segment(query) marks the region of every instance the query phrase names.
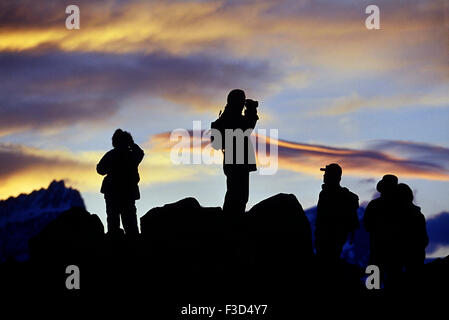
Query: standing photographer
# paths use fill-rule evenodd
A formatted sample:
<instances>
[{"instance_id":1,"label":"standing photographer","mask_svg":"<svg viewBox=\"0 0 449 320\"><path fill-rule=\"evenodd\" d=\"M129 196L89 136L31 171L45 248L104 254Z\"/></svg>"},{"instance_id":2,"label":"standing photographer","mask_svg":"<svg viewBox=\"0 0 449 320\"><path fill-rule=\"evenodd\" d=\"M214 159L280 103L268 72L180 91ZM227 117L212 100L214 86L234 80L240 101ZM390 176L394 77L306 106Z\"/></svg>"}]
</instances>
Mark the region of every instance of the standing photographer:
<instances>
[{"instance_id":1,"label":"standing photographer","mask_svg":"<svg viewBox=\"0 0 449 320\"><path fill-rule=\"evenodd\" d=\"M108 230L108 234L113 235L120 233L120 216L127 236L134 236L138 234L138 230L135 201L140 198L138 183L140 179L138 171L138 167L144 156L144 152L133 140L131 134L118 128L112 138L113 149L106 153L97 165L97 172L101 175L106 175L102 183L101 192L105 195Z\"/></svg>"},{"instance_id":2,"label":"standing photographer","mask_svg":"<svg viewBox=\"0 0 449 320\"><path fill-rule=\"evenodd\" d=\"M229 214L236 215L245 212L246 205L249 197L249 172L257 170L254 149L249 136L254 128L258 119L257 110L258 102L246 98L244 90L238 89L234 89L228 95L227 100L227 104L223 113L219 119L222 133L224 138L223 148L224 154L224 162L223 167L227 180L227 190L223 207L223 211ZM244 108L244 114L242 114Z\"/></svg>"}]
</instances>

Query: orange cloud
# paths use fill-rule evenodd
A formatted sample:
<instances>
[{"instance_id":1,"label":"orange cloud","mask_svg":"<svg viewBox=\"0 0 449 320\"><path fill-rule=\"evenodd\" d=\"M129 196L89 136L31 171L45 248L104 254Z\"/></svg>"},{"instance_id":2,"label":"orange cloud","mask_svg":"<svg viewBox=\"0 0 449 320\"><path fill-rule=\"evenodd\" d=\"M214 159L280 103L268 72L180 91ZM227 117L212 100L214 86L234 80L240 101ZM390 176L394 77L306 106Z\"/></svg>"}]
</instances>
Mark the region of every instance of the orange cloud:
<instances>
[{"instance_id":1,"label":"orange cloud","mask_svg":"<svg viewBox=\"0 0 449 320\"><path fill-rule=\"evenodd\" d=\"M103 177L96 173L96 165L106 151L81 152L77 153L61 150L43 150L20 145L0 144L0 199L5 198L48 186L52 180L65 180L68 185L76 188L81 191L99 191ZM175 167L170 161L169 156L163 153L151 152L146 151L147 154L139 168L141 179L141 185L145 185L190 179L194 179L198 172L198 168L188 167Z\"/></svg>"},{"instance_id":2,"label":"orange cloud","mask_svg":"<svg viewBox=\"0 0 449 320\"><path fill-rule=\"evenodd\" d=\"M289 170L314 176L321 176L319 169L327 164L335 162L343 166L344 175L362 177L380 177L387 173L395 174L403 178L412 178L434 180L449 181L449 168L445 167L449 150L441 147L428 146L424 150L421 145L415 144L417 148L414 157L418 158L423 157L427 159L432 159L432 154L435 154L434 162L416 159L398 155L398 149L393 152L387 152L374 150L363 150L340 148L318 145L305 144L278 139L274 139L260 134L255 134L256 141L255 146L259 143L267 143L268 159L270 155L268 144L276 144L278 149L278 165L279 169ZM174 144L179 144L179 141L170 141L170 133L161 133L152 137L149 142L154 151L169 153ZM195 138L190 130L191 139L185 141L182 147L195 153L203 153L209 142L208 138L202 137L199 144L194 144L202 134L198 132ZM401 147L404 143L394 142L389 143ZM409 141L408 145L410 150L413 144ZM441 153L443 148L446 153ZM386 145L387 141L381 144Z\"/></svg>"},{"instance_id":3,"label":"orange cloud","mask_svg":"<svg viewBox=\"0 0 449 320\"><path fill-rule=\"evenodd\" d=\"M380 177L386 173L393 173L402 178L411 178L432 180L449 181L449 170L446 166L449 153L449 149L430 145L415 144L411 142L384 141L377 146L386 151L378 151L375 146L372 150L362 150L306 144L282 140L277 140L261 135L256 135L256 143L263 142L276 144L278 148L278 168L319 177L323 174L318 169L334 161L341 165L345 176L365 177ZM80 152L76 153L62 150L45 150L10 144L0 144L0 199L48 186L52 180L65 180L67 184L83 191L99 191L102 179L96 172L95 166L105 151ZM174 165L170 157L171 148L176 142L170 142L170 132L153 135L144 146L146 156L139 168L141 175L141 186L157 183L168 183L182 180L191 181L205 176L218 175L222 173L219 165ZM210 142L204 137L186 141L185 148L193 153L203 153ZM273 152L267 146L268 158Z\"/></svg>"}]
</instances>

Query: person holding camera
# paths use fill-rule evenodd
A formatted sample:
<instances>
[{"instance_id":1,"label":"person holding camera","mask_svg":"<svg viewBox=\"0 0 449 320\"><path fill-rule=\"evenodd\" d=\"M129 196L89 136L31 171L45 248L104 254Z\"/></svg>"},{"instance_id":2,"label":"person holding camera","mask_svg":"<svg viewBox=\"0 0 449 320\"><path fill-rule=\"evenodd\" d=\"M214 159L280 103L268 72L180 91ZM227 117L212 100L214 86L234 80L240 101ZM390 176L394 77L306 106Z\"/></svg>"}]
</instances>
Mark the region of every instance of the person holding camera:
<instances>
[{"instance_id":1,"label":"person holding camera","mask_svg":"<svg viewBox=\"0 0 449 320\"><path fill-rule=\"evenodd\" d=\"M223 169L226 176L227 191L225 197L223 208L224 212L230 215L237 215L245 212L246 205L249 197L249 172L257 170L253 145L249 137L259 118L257 112L258 102L253 100L247 99L244 91L240 89L234 89L228 95L227 100L227 104L219 119L220 127L223 138L222 148L224 153L224 158Z\"/></svg>"},{"instance_id":2,"label":"person holding camera","mask_svg":"<svg viewBox=\"0 0 449 320\"><path fill-rule=\"evenodd\" d=\"M101 192L105 196L107 218L108 234L113 235L120 234L120 216L126 235L130 236L134 236L138 234L138 230L135 200L141 199L138 184L140 179L138 171L138 167L144 156L144 151L134 142L130 133L117 128L111 140L114 148L105 154L97 165L97 172L101 175L106 175L102 183Z\"/></svg>"}]
</instances>

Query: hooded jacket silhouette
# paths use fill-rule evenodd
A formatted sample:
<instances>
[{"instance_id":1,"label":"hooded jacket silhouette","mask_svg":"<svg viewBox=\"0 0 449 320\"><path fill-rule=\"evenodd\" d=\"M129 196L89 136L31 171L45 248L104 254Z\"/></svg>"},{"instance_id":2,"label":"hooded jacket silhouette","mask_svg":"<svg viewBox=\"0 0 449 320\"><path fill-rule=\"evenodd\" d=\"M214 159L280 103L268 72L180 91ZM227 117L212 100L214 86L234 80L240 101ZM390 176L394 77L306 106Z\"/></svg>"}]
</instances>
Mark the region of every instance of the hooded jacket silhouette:
<instances>
[{"instance_id":1,"label":"hooded jacket silhouette","mask_svg":"<svg viewBox=\"0 0 449 320\"><path fill-rule=\"evenodd\" d=\"M108 227L108 231L112 233L120 231L120 215L126 233L131 234L138 233L135 200L141 199L138 184L140 177L138 171L138 167L144 156L144 152L133 140L131 136L128 132L118 129L114 134L112 140L114 148L106 153L97 165L97 172L101 175L106 175L101 186L101 192L105 195Z\"/></svg>"}]
</instances>

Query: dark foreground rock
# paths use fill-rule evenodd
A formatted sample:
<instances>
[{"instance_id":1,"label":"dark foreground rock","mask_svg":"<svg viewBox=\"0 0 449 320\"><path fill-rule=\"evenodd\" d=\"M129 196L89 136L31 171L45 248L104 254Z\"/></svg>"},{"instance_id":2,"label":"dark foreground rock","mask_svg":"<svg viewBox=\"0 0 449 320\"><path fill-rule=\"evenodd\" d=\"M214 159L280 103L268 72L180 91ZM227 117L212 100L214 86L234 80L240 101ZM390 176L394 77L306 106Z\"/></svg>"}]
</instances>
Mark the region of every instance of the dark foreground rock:
<instances>
[{"instance_id":1,"label":"dark foreground rock","mask_svg":"<svg viewBox=\"0 0 449 320\"><path fill-rule=\"evenodd\" d=\"M89 213L83 208L73 208L61 214L29 242L31 258L28 262L19 263L12 260L0 265L1 293L32 297L54 296L74 298L86 297L90 299L105 298L122 304L124 300L145 299L148 308L158 310L168 304L172 310L190 303L265 303L284 306L277 311L294 309L299 302L304 310L313 309L323 301L368 301L390 294L382 290L375 292L366 290L363 281L364 270L343 261L331 266L318 264L313 253L310 224L301 205L293 194L278 194L257 204L243 216L235 217L225 216L220 207L210 208L201 207L197 200L190 198L152 209L141 218L141 236L131 239L121 234L112 237L104 233L104 227L98 217ZM404 279L405 286L408 295L422 291L435 293L448 285L448 258L438 260L426 266L419 278ZM70 265L76 265L80 271L80 290L67 290L66 285L66 268Z\"/></svg>"}]
</instances>

